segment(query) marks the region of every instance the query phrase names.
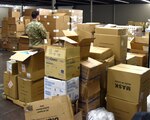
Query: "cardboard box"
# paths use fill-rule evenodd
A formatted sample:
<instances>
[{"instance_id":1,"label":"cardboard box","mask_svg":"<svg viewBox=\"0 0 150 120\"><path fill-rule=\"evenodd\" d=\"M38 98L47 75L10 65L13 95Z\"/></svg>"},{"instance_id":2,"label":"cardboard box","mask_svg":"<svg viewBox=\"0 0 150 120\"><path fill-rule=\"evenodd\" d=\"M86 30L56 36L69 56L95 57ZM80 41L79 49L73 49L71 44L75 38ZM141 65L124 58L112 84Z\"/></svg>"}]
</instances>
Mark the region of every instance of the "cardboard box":
<instances>
[{"instance_id":1,"label":"cardboard box","mask_svg":"<svg viewBox=\"0 0 150 120\"><path fill-rule=\"evenodd\" d=\"M19 43L29 44L29 40L28 36L21 36L19 39Z\"/></svg>"},{"instance_id":2,"label":"cardboard box","mask_svg":"<svg viewBox=\"0 0 150 120\"><path fill-rule=\"evenodd\" d=\"M76 77L71 79L67 81L63 81L58 79L45 77L44 80L44 98L48 98L52 96L63 95L67 95L72 99L70 100L75 101L79 99L79 77Z\"/></svg>"},{"instance_id":3,"label":"cardboard box","mask_svg":"<svg viewBox=\"0 0 150 120\"><path fill-rule=\"evenodd\" d=\"M127 29L122 28L110 27L99 27L97 26L95 30L95 33L100 34L114 35L126 35L127 33Z\"/></svg>"},{"instance_id":4,"label":"cardboard box","mask_svg":"<svg viewBox=\"0 0 150 120\"><path fill-rule=\"evenodd\" d=\"M31 16L32 12L36 10L37 9L24 9L24 16Z\"/></svg>"},{"instance_id":5,"label":"cardboard box","mask_svg":"<svg viewBox=\"0 0 150 120\"><path fill-rule=\"evenodd\" d=\"M35 81L33 80L37 80L44 77L44 51L35 51L29 50L27 51L18 51L13 55L9 58L12 60L16 60L18 62L18 66L19 76L25 78Z\"/></svg>"},{"instance_id":6,"label":"cardboard box","mask_svg":"<svg viewBox=\"0 0 150 120\"><path fill-rule=\"evenodd\" d=\"M8 96L14 99L18 99L18 76L17 75L13 75L8 72L5 71L4 74L4 93Z\"/></svg>"},{"instance_id":7,"label":"cardboard box","mask_svg":"<svg viewBox=\"0 0 150 120\"><path fill-rule=\"evenodd\" d=\"M43 22L50 22L51 18L51 15L40 15L40 21Z\"/></svg>"},{"instance_id":8,"label":"cardboard box","mask_svg":"<svg viewBox=\"0 0 150 120\"><path fill-rule=\"evenodd\" d=\"M51 25L50 24L52 23L48 22L41 22L44 26L47 31L50 31L51 29Z\"/></svg>"},{"instance_id":9,"label":"cardboard box","mask_svg":"<svg viewBox=\"0 0 150 120\"><path fill-rule=\"evenodd\" d=\"M19 18L11 17L8 18L8 23L9 25L13 24L17 24L15 23L19 22Z\"/></svg>"},{"instance_id":10,"label":"cardboard box","mask_svg":"<svg viewBox=\"0 0 150 120\"><path fill-rule=\"evenodd\" d=\"M47 99L31 103L29 103L25 110L25 119L28 120L38 120L42 119L45 120L47 119L52 120L74 120L73 112L72 110L71 103L69 97L65 96L56 96L58 97L54 97ZM31 108L33 109L30 109Z\"/></svg>"},{"instance_id":11,"label":"cardboard box","mask_svg":"<svg viewBox=\"0 0 150 120\"><path fill-rule=\"evenodd\" d=\"M79 111L76 115L75 113L74 120L83 120L82 117L82 111Z\"/></svg>"},{"instance_id":12,"label":"cardboard box","mask_svg":"<svg viewBox=\"0 0 150 120\"><path fill-rule=\"evenodd\" d=\"M20 11L9 9L8 13L8 17L12 17L19 18L21 14L20 15Z\"/></svg>"},{"instance_id":13,"label":"cardboard box","mask_svg":"<svg viewBox=\"0 0 150 120\"><path fill-rule=\"evenodd\" d=\"M39 11L39 15L48 15L46 16L51 15L52 15L52 10L50 9L45 9L39 8L38 11Z\"/></svg>"},{"instance_id":14,"label":"cardboard box","mask_svg":"<svg viewBox=\"0 0 150 120\"><path fill-rule=\"evenodd\" d=\"M8 37L18 38L24 34L24 32L11 31L8 31Z\"/></svg>"},{"instance_id":15,"label":"cardboard box","mask_svg":"<svg viewBox=\"0 0 150 120\"><path fill-rule=\"evenodd\" d=\"M7 64L6 70L7 68L7 72L9 72L13 75L17 75L18 73L18 63L15 61L9 60L11 61L7 61L6 66Z\"/></svg>"},{"instance_id":16,"label":"cardboard box","mask_svg":"<svg viewBox=\"0 0 150 120\"><path fill-rule=\"evenodd\" d=\"M88 60L81 62L81 66L80 70L81 76L80 74L81 78L83 78L89 80L98 76L101 75L102 72L104 68L104 64L103 63L98 61L91 58L88 58Z\"/></svg>"},{"instance_id":17,"label":"cardboard box","mask_svg":"<svg viewBox=\"0 0 150 120\"><path fill-rule=\"evenodd\" d=\"M29 49L29 44L19 43L19 47L18 50L29 50L30 48Z\"/></svg>"},{"instance_id":18,"label":"cardboard box","mask_svg":"<svg viewBox=\"0 0 150 120\"><path fill-rule=\"evenodd\" d=\"M148 90L149 91L150 76L149 78L150 70L148 68L137 66L124 64L120 64L113 67L109 68L108 69L108 83L107 94L110 96L115 97L119 99L125 100L131 102L137 103L142 102L144 98L143 95L145 92L146 94ZM145 95L146 96L149 94Z\"/></svg>"},{"instance_id":19,"label":"cardboard box","mask_svg":"<svg viewBox=\"0 0 150 120\"><path fill-rule=\"evenodd\" d=\"M72 42L76 44L76 42L69 39L65 37L64 37L60 39L62 39L67 41L68 39L68 42L64 43L63 42L64 46L48 46L46 51L45 58L45 75L47 76L51 76L60 79L64 80L68 80L74 77L78 77L80 73L80 49L79 47L72 44L71 44Z\"/></svg>"},{"instance_id":20,"label":"cardboard box","mask_svg":"<svg viewBox=\"0 0 150 120\"><path fill-rule=\"evenodd\" d=\"M67 13L65 14L73 17L74 16L78 16L82 17L83 15L83 10L73 9L59 9L55 12L60 13Z\"/></svg>"},{"instance_id":21,"label":"cardboard box","mask_svg":"<svg viewBox=\"0 0 150 120\"><path fill-rule=\"evenodd\" d=\"M116 120L131 120L133 116L134 116L136 112L140 112L143 111L143 112L146 110L142 110L141 107L145 106L143 105L141 105L137 103L133 103L118 99L108 96L107 97L107 110L114 113L115 119Z\"/></svg>"},{"instance_id":22,"label":"cardboard box","mask_svg":"<svg viewBox=\"0 0 150 120\"><path fill-rule=\"evenodd\" d=\"M111 48L114 54L115 54L116 60L121 61L126 60L127 48L127 37L126 35L122 36L109 35L101 34L95 34L95 38L97 39L94 40L94 44L92 45L96 46L101 47Z\"/></svg>"},{"instance_id":23,"label":"cardboard box","mask_svg":"<svg viewBox=\"0 0 150 120\"><path fill-rule=\"evenodd\" d=\"M138 43L149 44L149 37L145 36L141 36L143 37L135 37L135 42Z\"/></svg>"},{"instance_id":24,"label":"cardboard box","mask_svg":"<svg viewBox=\"0 0 150 120\"><path fill-rule=\"evenodd\" d=\"M80 82L80 100L83 101L88 99L92 99L94 95L95 97L96 95L99 96L100 94L100 76L99 76L97 77L96 78L85 83L86 82Z\"/></svg>"},{"instance_id":25,"label":"cardboard box","mask_svg":"<svg viewBox=\"0 0 150 120\"><path fill-rule=\"evenodd\" d=\"M17 24L13 24L9 25L9 31L15 31L13 32L18 31L16 32L21 31L19 32L25 31L24 23L15 23Z\"/></svg>"},{"instance_id":26,"label":"cardboard box","mask_svg":"<svg viewBox=\"0 0 150 120\"><path fill-rule=\"evenodd\" d=\"M87 100L81 102L80 100L79 105L79 109L80 107L83 111L83 114L84 116L87 115L88 112L94 109L96 109L100 107L100 96L98 96L98 97L93 99Z\"/></svg>"},{"instance_id":27,"label":"cardboard box","mask_svg":"<svg viewBox=\"0 0 150 120\"><path fill-rule=\"evenodd\" d=\"M141 54L131 53L127 53L127 64L135 65L139 66L143 66L146 67L147 63L147 59L146 54Z\"/></svg>"},{"instance_id":28,"label":"cardboard box","mask_svg":"<svg viewBox=\"0 0 150 120\"><path fill-rule=\"evenodd\" d=\"M130 45L131 43L131 49L135 49L140 50L147 52L148 52L148 44L146 43L141 43L135 42L135 40L131 41Z\"/></svg>"},{"instance_id":29,"label":"cardboard box","mask_svg":"<svg viewBox=\"0 0 150 120\"><path fill-rule=\"evenodd\" d=\"M112 55L113 57L113 53L111 49L110 48L100 47L93 46L93 44L91 44L90 51L90 57L99 61L107 59L111 57Z\"/></svg>"},{"instance_id":30,"label":"cardboard box","mask_svg":"<svg viewBox=\"0 0 150 120\"><path fill-rule=\"evenodd\" d=\"M99 23L81 23L83 24L78 24L77 26L77 30L80 30L92 33L95 33L95 29L96 25L99 25Z\"/></svg>"},{"instance_id":31,"label":"cardboard box","mask_svg":"<svg viewBox=\"0 0 150 120\"><path fill-rule=\"evenodd\" d=\"M42 79L34 81L32 81L32 80L19 77L18 78L18 83L19 99L21 101L27 103L40 100L44 99L44 80Z\"/></svg>"}]
</instances>

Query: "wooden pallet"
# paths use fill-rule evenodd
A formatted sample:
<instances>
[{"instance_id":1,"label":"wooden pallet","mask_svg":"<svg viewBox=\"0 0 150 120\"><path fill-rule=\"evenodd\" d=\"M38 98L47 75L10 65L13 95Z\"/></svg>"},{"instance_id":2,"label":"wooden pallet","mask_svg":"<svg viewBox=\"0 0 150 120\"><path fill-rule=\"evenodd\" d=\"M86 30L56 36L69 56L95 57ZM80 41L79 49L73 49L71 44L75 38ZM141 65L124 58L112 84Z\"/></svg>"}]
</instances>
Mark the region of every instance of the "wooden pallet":
<instances>
[{"instance_id":1,"label":"wooden pallet","mask_svg":"<svg viewBox=\"0 0 150 120\"><path fill-rule=\"evenodd\" d=\"M13 102L15 104L23 108L26 106L26 103L22 102L19 100L14 99L8 96L4 93L2 95L3 100L4 99L9 100Z\"/></svg>"}]
</instances>

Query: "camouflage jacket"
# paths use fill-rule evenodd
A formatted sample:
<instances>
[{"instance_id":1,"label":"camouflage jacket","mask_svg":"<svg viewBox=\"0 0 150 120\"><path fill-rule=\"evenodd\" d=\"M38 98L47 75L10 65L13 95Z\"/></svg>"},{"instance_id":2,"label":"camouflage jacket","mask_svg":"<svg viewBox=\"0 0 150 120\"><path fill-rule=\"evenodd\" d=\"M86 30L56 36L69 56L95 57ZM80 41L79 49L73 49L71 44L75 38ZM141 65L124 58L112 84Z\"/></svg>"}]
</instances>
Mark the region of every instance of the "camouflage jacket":
<instances>
[{"instance_id":1,"label":"camouflage jacket","mask_svg":"<svg viewBox=\"0 0 150 120\"><path fill-rule=\"evenodd\" d=\"M42 23L39 22L35 20L34 20L28 24L25 31L26 31L27 36L28 34L29 40L29 46L38 46L36 45L44 44L44 38L45 40L47 33L46 35L46 30Z\"/></svg>"}]
</instances>

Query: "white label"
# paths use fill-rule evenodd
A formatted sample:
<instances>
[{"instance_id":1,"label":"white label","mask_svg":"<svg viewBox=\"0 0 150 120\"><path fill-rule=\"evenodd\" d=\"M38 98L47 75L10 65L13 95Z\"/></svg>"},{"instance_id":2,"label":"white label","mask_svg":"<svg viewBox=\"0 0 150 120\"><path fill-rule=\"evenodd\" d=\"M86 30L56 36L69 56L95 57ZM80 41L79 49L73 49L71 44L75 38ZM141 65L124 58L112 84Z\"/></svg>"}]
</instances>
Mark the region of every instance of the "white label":
<instances>
[{"instance_id":1,"label":"white label","mask_svg":"<svg viewBox=\"0 0 150 120\"><path fill-rule=\"evenodd\" d=\"M11 80L8 84L8 87L11 88L12 88L13 84L13 82Z\"/></svg>"},{"instance_id":2,"label":"white label","mask_svg":"<svg viewBox=\"0 0 150 120\"><path fill-rule=\"evenodd\" d=\"M47 22L47 25L50 25L50 22Z\"/></svg>"},{"instance_id":3,"label":"white label","mask_svg":"<svg viewBox=\"0 0 150 120\"><path fill-rule=\"evenodd\" d=\"M22 72L26 72L26 69L24 64L22 64Z\"/></svg>"},{"instance_id":4,"label":"white label","mask_svg":"<svg viewBox=\"0 0 150 120\"><path fill-rule=\"evenodd\" d=\"M44 16L45 19L47 19L47 16Z\"/></svg>"},{"instance_id":5,"label":"white label","mask_svg":"<svg viewBox=\"0 0 150 120\"><path fill-rule=\"evenodd\" d=\"M148 51L148 46L143 46L143 51L149 52Z\"/></svg>"},{"instance_id":6,"label":"white label","mask_svg":"<svg viewBox=\"0 0 150 120\"><path fill-rule=\"evenodd\" d=\"M8 62L7 63L7 71L11 73L12 73L12 64Z\"/></svg>"},{"instance_id":7,"label":"white label","mask_svg":"<svg viewBox=\"0 0 150 120\"><path fill-rule=\"evenodd\" d=\"M59 32L59 30L57 29L55 30L52 31L54 32Z\"/></svg>"},{"instance_id":8,"label":"white label","mask_svg":"<svg viewBox=\"0 0 150 120\"><path fill-rule=\"evenodd\" d=\"M53 16L54 19L59 19L59 16Z\"/></svg>"},{"instance_id":9,"label":"white label","mask_svg":"<svg viewBox=\"0 0 150 120\"><path fill-rule=\"evenodd\" d=\"M31 74L29 73L27 73L27 78L31 78Z\"/></svg>"}]
</instances>

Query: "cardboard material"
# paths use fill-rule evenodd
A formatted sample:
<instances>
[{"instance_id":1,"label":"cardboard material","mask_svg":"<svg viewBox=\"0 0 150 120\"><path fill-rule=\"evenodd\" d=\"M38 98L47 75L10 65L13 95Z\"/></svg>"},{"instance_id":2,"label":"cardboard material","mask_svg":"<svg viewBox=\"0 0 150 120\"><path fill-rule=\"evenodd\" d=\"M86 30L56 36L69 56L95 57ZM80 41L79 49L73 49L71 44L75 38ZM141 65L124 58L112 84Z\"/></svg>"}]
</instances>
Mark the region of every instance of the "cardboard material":
<instances>
[{"instance_id":1,"label":"cardboard material","mask_svg":"<svg viewBox=\"0 0 150 120\"><path fill-rule=\"evenodd\" d=\"M12 60L8 61L7 61L6 65L8 65L6 67L7 71L11 73L13 75L17 75L18 73L18 63L15 61L10 61Z\"/></svg>"},{"instance_id":2,"label":"cardboard material","mask_svg":"<svg viewBox=\"0 0 150 120\"><path fill-rule=\"evenodd\" d=\"M108 69L108 83L107 94L110 96L115 97L119 99L125 100L131 102L138 103L144 101L142 100L146 98L143 97L143 94L147 93L147 91L149 91L150 76L149 78L150 70L148 68L137 66L124 64L121 64L117 65Z\"/></svg>"},{"instance_id":3,"label":"cardboard material","mask_svg":"<svg viewBox=\"0 0 150 120\"><path fill-rule=\"evenodd\" d=\"M31 16L32 12L36 10L37 9L25 9L24 12L24 16Z\"/></svg>"},{"instance_id":4,"label":"cardboard material","mask_svg":"<svg viewBox=\"0 0 150 120\"><path fill-rule=\"evenodd\" d=\"M11 31L8 31L8 37L18 38L24 34L24 32Z\"/></svg>"},{"instance_id":5,"label":"cardboard material","mask_svg":"<svg viewBox=\"0 0 150 120\"><path fill-rule=\"evenodd\" d=\"M28 36L21 36L19 40L19 50L28 50L29 48L29 40Z\"/></svg>"},{"instance_id":6,"label":"cardboard material","mask_svg":"<svg viewBox=\"0 0 150 120\"><path fill-rule=\"evenodd\" d=\"M80 74L81 78L88 79L89 79L89 80L98 76L101 75L102 72L104 68L104 64L103 63L98 61L91 58L88 58L88 60L81 62L81 72L80 70L81 76Z\"/></svg>"},{"instance_id":7,"label":"cardboard material","mask_svg":"<svg viewBox=\"0 0 150 120\"><path fill-rule=\"evenodd\" d=\"M98 94L99 97L100 93L100 76L96 77L96 78L85 83L84 82L80 82L80 100L83 101L87 99L92 99L93 97L94 96Z\"/></svg>"},{"instance_id":8,"label":"cardboard material","mask_svg":"<svg viewBox=\"0 0 150 120\"><path fill-rule=\"evenodd\" d=\"M115 117L115 120L131 120L133 116L134 116L136 112L139 112L144 111L142 112L146 111L145 112L147 111L143 109L142 111L142 106L143 108L145 103L146 104L145 102L143 105L141 105L137 103L132 103L122 100L118 99L108 96L107 97L107 107L108 111L113 112Z\"/></svg>"},{"instance_id":9,"label":"cardboard material","mask_svg":"<svg viewBox=\"0 0 150 120\"><path fill-rule=\"evenodd\" d=\"M68 15L72 17L74 16L78 16L82 17L83 15L83 10L73 9L59 9L55 12L62 13L66 13L66 15Z\"/></svg>"},{"instance_id":10,"label":"cardboard material","mask_svg":"<svg viewBox=\"0 0 150 120\"><path fill-rule=\"evenodd\" d=\"M82 111L79 111L76 115L75 113L74 120L83 120L82 117Z\"/></svg>"},{"instance_id":11,"label":"cardboard material","mask_svg":"<svg viewBox=\"0 0 150 120\"><path fill-rule=\"evenodd\" d=\"M146 67L147 63L147 59L146 54L141 54L131 53L127 53L127 64L135 65L139 66L143 66Z\"/></svg>"},{"instance_id":12,"label":"cardboard material","mask_svg":"<svg viewBox=\"0 0 150 120\"><path fill-rule=\"evenodd\" d=\"M70 43L74 43L77 44L73 41L72 41L69 43L67 42L65 46L48 46L46 51L45 58L45 75L54 77L59 79L68 80L74 77L80 76L79 75L80 71L79 66L80 68L80 48L77 46L71 45ZM69 40L71 39L67 39L64 37L65 40Z\"/></svg>"},{"instance_id":13,"label":"cardboard material","mask_svg":"<svg viewBox=\"0 0 150 120\"><path fill-rule=\"evenodd\" d=\"M114 35L126 35L127 31L128 30L123 28L109 27L96 27L95 32L95 33L100 34Z\"/></svg>"},{"instance_id":14,"label":"cardboard material","mask_svg":"<svg viewBox=\"0 0 150 120\"><path fill-rule=\"evenodd\" d=\"M50 22L51 16L52 15L40 15L40 21L43 22Z\"/></svg>"},{"instance_id":15,"label":"cardboard material","mask_svg":"<svg viewBox=\"0 0 150 120\"><path fill-rule=\"evenodd\" d=\"M8 23L9 25L13 24L17 24L15 23L19 22L19 18L13 17L9 17L8 19Z\"/></svg>"},{"instance_id":16,"label":"cardboard material","mask_svg":"<svg viewBox=\"0 0 150 120\"><path fill-rule=\"evenodd\" d=\"M100 96L97 97L93 99L86 100L81 102L80 100L79 105L79 109L80 107L83 111L83 115L86 116L88 112L92 110L100 107Z\"/></svg>"},{"instance_id":17,"label":"cardboard material","mask_svg":"<svg viewBox=\"0 0 150 120\"><path fill-rule=\"evenodd\" d=\"M44 77L44 51L35 51L30 50L26 51L19 51L15 53L15 54L10 57L11 60L14 60L18 61L18 68L19 74L21 77L29 79L35 81L33 80L37 80Z\"/></svg>"},{"instance_id":18,"label":"cardboard material","mask_svg":"<svg viewBox=\"0 0 150 120\"><path fill-rule=\"evenodd\" d=\"M135 49L140 50L147 52L148 52L148 44L146 43L139 43L134 41L136 40L134 40L130 43L131 45L131 49Z\"/></svg>"},{"instance_id":19,"label":"cardboard material","mask_svg":"<svg viewBox=\"0 0 150 120\"><path fill-rule=\"evenodd\" d=\"M19 100L26 103L35 101L44 99L44 80L42 79L34 81L29 80L31 79L27 79L19 77L18 78L18 86L19 96Z\"/></svg>"},{"instance_id":20,"label":"cardboard material","mask_svg":"<svg viewBox=\"0 0 150 120\"><path fill-rule=\"evenodd\" d=\"M63 81L58 79L45 77L44 80L44 98L48 98L52 96L63 95L67 95L72 99L70 100L75 101L79 99L79 77L76 77L71 79L67 81Z\"/></svg>"},{"instance_id":21,"label":"cardboard material","mask_svg":"<svg viewBox=\"0 0 150 120\"><path fill-rule=\"evenodd\" d=\"M5 71L4 74L4 91L6 95L14 99L18 99L18 76L17 75L13 75L8 72Z\"/></svg>"},{"instance_id":22,"label":"cardboard material","mask_svg":"<svg viewBox=\"0 0 150 120\"><path fill-rule=\"evenodd\" d=\"M8 17L12 17L19 18L20 16L20 11L9 9L8 13Z\"/></svg>"},{"instance_id":23,"label":"cardboard material","mask_svg":"<svg viewBox=\"0 0 150 120\"><path fill-rule=\"evenodd\" d=\"M39 14L40 15L51 15L52 14L52 10L50 9L44 9L40 8L39 10L38 8Z\"/></svg>"},{"instance_id":24,"label":"cardboard material","mask_svg":"<svg viewBox=\"0 0 150 120\"><path fill-rule=\"evenodd\" d=\"M15 23L17 24L13 24L9 25L9 31L15 31L13 32L18 31L16 32L21 31L25 31L24 23Z\"/></svg>"},{"instance_id":25,"label":"cardboard material","mask_svg":"<svg viewBox=\"0 0 150 120\"><path fill-rule=\"evenodd\" d=\"M80 30L92 33L96 32L95 31L96 24L97 25L99 25L99 23L81 23L83 24L78 24L77 26L77 30Z\"/></svg>"},{"instance_id":26,"label":"cardboard material","mask_svg":"<svg viewBox=\"0 0 150 120\"><path fill-rule=\"evenodd\" d=\"M147 36L144 36L140 37L135 37L135 41L136 43L140 43L149 44L149 38Z\"/></svg>"},{"instance_id":27,"label":"cardboard material","mask_svg":"<svg viewBox=\"0 0 150 120\"><path fill-rule=\"evenodd\" d=\"M109 48L102 47L98 47L94 46L91 44L90 51L90 57L99 61L102 60L104 60L110 58L113 54L112 50Z\"/></svg>"},{"instance_id":28,"label":"cardboard material","mask_svg":"<svg viewBox=\"0 0 150 120\"><path fill-rule=\"evenodd\" d=\"M53 120L74 120L73 112L72 111L70 99L66 96L56 96L58 97L54 97L47 99L31 103L29 103L25 110L25 119L28 120L43 120L41 119L45 120L47 119L51 120L55 119Z\"/></svg>"},{"instance_id":29,"label":"cardboard material","mask_svg":"<svg viewBox=\"0 0 150 120\"><path fill-rule=\"evenodd\" d=\"M126 35L122 36L109 35L101 34L95 34L95 38L97 39L94 40L94 44L92 45L96 46L101 47L111 48L114 54L115 54L116 60L121 61L126 60L127 48L127 37Z\"/></svg>"}]
</instances>

